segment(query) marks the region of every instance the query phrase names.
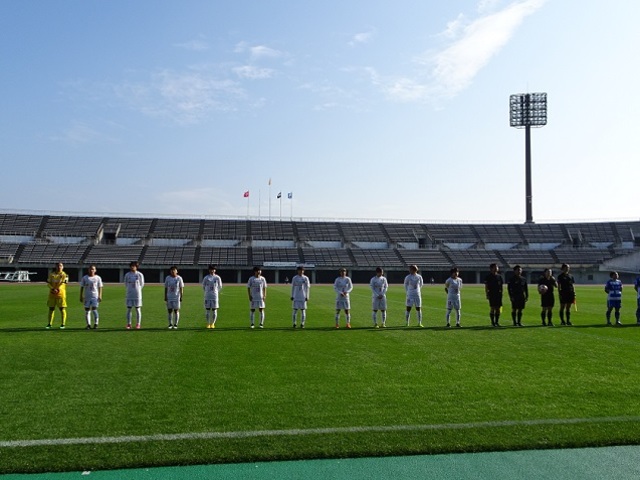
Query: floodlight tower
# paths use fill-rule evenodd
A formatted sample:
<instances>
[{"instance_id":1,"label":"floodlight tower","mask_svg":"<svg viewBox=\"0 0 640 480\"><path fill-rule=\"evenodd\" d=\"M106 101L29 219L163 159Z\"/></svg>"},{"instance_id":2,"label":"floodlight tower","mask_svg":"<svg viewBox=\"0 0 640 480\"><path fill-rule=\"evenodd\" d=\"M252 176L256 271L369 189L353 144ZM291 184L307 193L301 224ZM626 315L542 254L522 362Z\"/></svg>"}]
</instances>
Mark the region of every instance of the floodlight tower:
<instances>
[{"instance_id":1,"label":"floodlight tower","mask_svg":"<svg viewBox=\"0 0 640 480\"><path fill-rule=\"evenodd\" d=\"M547 93L528 93L526 94L514 94L510 96L510 126L517 128L525 128L525 153L526 175L526 223L533 223L532 208L531 154L531 140L530 127L541 127L547 124Z\"/></svg>"}]
</instances>

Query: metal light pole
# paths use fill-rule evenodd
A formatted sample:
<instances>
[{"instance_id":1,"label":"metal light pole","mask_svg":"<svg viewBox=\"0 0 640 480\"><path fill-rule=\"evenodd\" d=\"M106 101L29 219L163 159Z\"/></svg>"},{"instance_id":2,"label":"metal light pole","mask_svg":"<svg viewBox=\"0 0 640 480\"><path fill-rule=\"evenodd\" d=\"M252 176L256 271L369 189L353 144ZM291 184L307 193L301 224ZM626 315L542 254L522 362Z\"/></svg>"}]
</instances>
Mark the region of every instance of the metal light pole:
<instances>
[{"instance_id":1,"label":"metal light pole","mask_svg":"<svg viewBox=\"0 0 640 480\"><path fill-rule=\"evenodd\" d=\"M547 93L528 93L526 94L515 94L510 96L510 126L517 128L525 128L525 164L526 186L526 195L525 199L526 207L526 223L533 223L532 206L531 154L531 140L530 127L541 127L547 124Z\"/></svg>"}]
</instances>

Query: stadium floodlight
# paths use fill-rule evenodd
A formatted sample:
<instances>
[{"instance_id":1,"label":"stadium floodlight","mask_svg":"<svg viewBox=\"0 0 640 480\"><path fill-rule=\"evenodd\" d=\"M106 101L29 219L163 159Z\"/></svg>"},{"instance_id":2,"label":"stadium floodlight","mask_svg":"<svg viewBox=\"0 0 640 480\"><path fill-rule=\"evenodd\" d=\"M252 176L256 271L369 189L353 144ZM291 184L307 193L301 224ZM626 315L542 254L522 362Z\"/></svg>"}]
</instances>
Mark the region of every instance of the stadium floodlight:
<instances>
[{"instance_id":1,"label":"stadium floodlight","mask_svg":"<svg viewBox=\"0 0 640 480\"><path fill-rule=\"evenodd\" d=\"M514 94L510 96L510 126L517 128L525 128L525 158L526 180L526 193L525 197L526 211L526 223L533 223L532 206L531 158L531 150L530 127L541 127L547 124L547 93L528 93L526 94Z\"/></svg>"}]
</instances>

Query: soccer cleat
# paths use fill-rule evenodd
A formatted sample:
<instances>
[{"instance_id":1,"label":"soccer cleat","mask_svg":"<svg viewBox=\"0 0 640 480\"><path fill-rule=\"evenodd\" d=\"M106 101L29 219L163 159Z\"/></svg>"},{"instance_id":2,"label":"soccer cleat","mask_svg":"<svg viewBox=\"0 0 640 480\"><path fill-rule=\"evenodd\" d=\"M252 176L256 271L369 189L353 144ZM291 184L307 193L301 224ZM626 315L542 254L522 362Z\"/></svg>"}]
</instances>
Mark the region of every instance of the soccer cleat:
<instances>
[{"instance_id":1,"label":"soccer cleat","mask_svg":"<svg viewBox=\"0 0 640 480\"><path fill-rule=\"evenodd\" d=\"M498 321L496 321L494 325L496 327L500 327L500 325Z\"/></svg>"},{"instance_id":2,"label":"soccer cleat","mask_svg":"<svg viewBox=\"0 0 640 480\"><path fill-rule=\"evenodd\" d=\"M215 326L215 322L214 324L211 324L211 328L213 329L217 328Z\"/></svg>"},{"instance_id":3,"label":"soccer cleat","mask_svg":"<svg viewBox=\"0 0 640 480\"><path fill-rule=\"evenodd\" d=\"M461 328L461 324L460 323L456 323L456 327L459 328Z\"/></svg>"},{"instance_id":4,"label":"soccer cleat","mask_svg":"<svg viewBox=\"0 0 640 480\"><path fill-rule=\"evenodd\" d=\"M255 327L254 324L251 324L250 327L252 329L256 328Z\"/></svg>"},{"instance_id":5,"label":"soccer cleat","mask_svg":"<svg viewBox=\"0 0 640 480\"><path fill-rule=\"evenodd\" d=\"M126 329L129 330L131 329L131 325L129 323L127 326L126 324Z\"/></svg>"},{"instance_id":6,"label":"soccer cleat","mask_svg":"<svg viewBox=\"0 0 640 480\"><path fill-rule=\"evenodd\" d=\"M49 324L44 328L49 329L53 328L52 327L51 324Z\"/></svg>"},{"instance_id":7,"label":"soccer cleat","mask_svg":"<svg viewBox=\"0 0 640 480\"><path fill-rule=\"evenodd\" d=\"M419 328L423 328L424 327L421 321L420 323L419 321L418 326Z\"/></svg>"},{"instance_id":8,"label":"soccer cleat","mask_svg":"<svg viewBox=\"0 0 640 480\"><path fill-rule=\"evenodd\" d=\"M207 329L211 329L212 328L211 324L207 324L206 327Z\"/></svg>"},{"instance_id":9,"label":"soccer cleat","mask_svg":"<svg viewBox=\"0 0 640 480\"><path fill-rule=\"evenodd\" d=\"M406 327L409 327L410 324L411 323L407 320L405 324Z\"/></svg>"},{"instance_id":10,"label":"soccer cleat","mask_svg":"<svg viewBox=\"0 0 640 480\"><path fill-rule=\"evenodd\" d=\"M548 325L549 327L553 327L555 325L550 321L549 320Z\"/></svg>"},{"instance_id":11,"label":"soccer cleat","mask_svg":"<svg viewBox=\"0 0 640 480\"><path fill-rule=\"evenodd\" d=\"M136 327L136 329L139 329L137 330L141 329L141 325L139 324L137 324Z\"/></svg>"},{"instance_id":12,"label":"soccer cleat","mask_svg":"<svg viewBox=\"0 0 640 480\"><path fill-rule=\"evenodd\" d=\"M567 326L571 326L573 325L571 321L567 321L566 324Z\"/></svg>"},{"instance_id":13,"label":"soccer cleat","mask_svg":"<svg viewBox=\"0 0 640 480\"><path fill-rule=\"evenodd\" d=\"M61 325L60 328L61 329L65 329L66 328L65 325Z\"/></svg>"},{"instance_id":14,"label":"soccer cleat","mask_svg":"<svg viewBox=\"0 0 640 480\"><path fill-rule=\"evenodd\" d=\"M542 326L546 326L546 322L544 321L542 321Z\"/></svg>"},{"instance_id":15,"label":"soccer cleat","mask_svg":"<svg viewBox=\"0 0 640 480\"><path fill-rule=\"evenodd\" d=\"M297 323L293 323L292 328L294 328L295 329L297 325L295 324Z\"/></svg>"},{"instance_id":16,"label":"soccer cleat","mask_svg":"<svg viewBox=\"0 0 640 480\"><path fill-rule=\"evenodd\" d=\"M621 326L619 325L623 325L622 324L620 320L617 320L616 323L616 325Z\"/></svg>"},{"instance_id":17,"label":"soccer cleat","mask_svg":"<svg viewBox=\"0 0 640 480\"><path fill-rule=\"evenodd\" d=\"M337 325L336 323L335 328L338 329L340 328L338 323Z\"/></svg>"},{"instance_id":18,"label":"soccer cleat","mask_svg":"<svg viewBox=\"0 0 640 480\"><path fill-rule=\"evenodd\" d=\"M303 329L305 329L305 324L303 324L305 323L301 324L300 328Z\"/></svg>"},{"instance_id":19,"label":"soccer cleat","mask_svg":"<svg viewBox=\"0 0 640 480\"><path fill-rule=\"evenodd\" d=\"M169 324L168 327L168 329L173 329L173 325L171 324Z\"/></svg>"},{"instance_id":20,"label":"soccer cleat","mask_svg":"<svg viewBox=\"0 0 640 480\"><path fill-rule=\"evenodd\" d=\"M259 325L259 328L263 329L264 327L264 326L261 322Z\"/></svg>"},{"instance_id":21,"label":"soccer cleat","mask_svg":"<svg viewBox=\"0 0 640 480\"><path fill-rule=\"evenodd\" d=\"M562 324L563 326L567 324L566 323L563 319L561 322L561 326Z\"/></svg>"},{"instance_id":22,"label":"soccer cleat","mask_svg":"<svg viewBox=\"0 0 640 480\"><path fill-rule=\"evenodd\" d=\"M611 325L611 321L607 320L607 324L606 322L607 325Z\"/></svg>"},{"instance_id":23,"label":"soccer cleat","mask_svg":"<svg viewBox=\"0 0 640 480\"><path fill-rule=\"evenodd\" d=\"M85 329L90 330L92 328L91 325L87 324L89 325L86 325Z\"/></svg>"},{"instance_id":24,"label":"soccer cleat","mask_svg":"<svg viewBox=\"0 0 640 480\"><path fill-rule=\"evenodd\" d=\"M383 322L382 324L382 328L386 328L386 323Z\"/></svg>"},{"instance_id":25,"label":"soccer cleat","mask_svg":"<svg viewBox=\"0 0 640 480\"><path fill-rule=\"evenodd\" d=\"M351 329L351 327L350 323L347 323L346 326L347 329Z\"/></svg>"},{"instance_id":26,"label":"soccer cleat","mask_svg":"<svg viewBox=\"0 0 640 480\"><path fill-rule=\"evenodd\" d=\"M449 322L446 323L446 328L450 328L451 326Z\"/></svg>"},{"instance_id":27,"label":"soccer cleat","mask_svg":"<svg viewBox=\"0 0 640 480\"><path fill-rule=\"evenodd\" d=\"M93 329L98 329L98 324L96 324L98 323L94 324Z\"/></svg>"}]
</instances>

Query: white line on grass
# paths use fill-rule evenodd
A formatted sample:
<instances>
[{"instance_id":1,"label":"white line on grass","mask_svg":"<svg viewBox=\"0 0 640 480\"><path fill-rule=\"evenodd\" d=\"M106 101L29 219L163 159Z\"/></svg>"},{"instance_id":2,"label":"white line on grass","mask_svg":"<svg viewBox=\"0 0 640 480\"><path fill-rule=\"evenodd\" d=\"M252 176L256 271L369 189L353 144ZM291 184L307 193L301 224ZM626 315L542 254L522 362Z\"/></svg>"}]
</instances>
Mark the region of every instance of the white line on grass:
<instances>
[{"instance_id":1,"label":"white line on grass","mask_svg":"<svg viewBox=\"0 0 640 480\"><path fill-rule=\"evenodd\" d=\"M260 437L294 436L363 433L378 433L412 431L431 431L486 428L527 426L590 424L607 423L640 422L640 416L620 416L618 417L607 417L560 419L543 419L504 421L419 425L370 426L302 429L217 432L198 432L175 434L161 434L134 436L66 438L5 441L0 441L0 448L72 445L84 445L153 442L158 441L169 441L215 439L236 439Z\"/></svg>"}]
</instances>

